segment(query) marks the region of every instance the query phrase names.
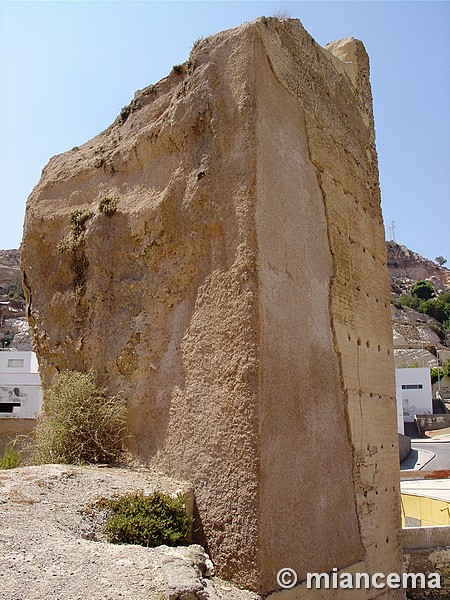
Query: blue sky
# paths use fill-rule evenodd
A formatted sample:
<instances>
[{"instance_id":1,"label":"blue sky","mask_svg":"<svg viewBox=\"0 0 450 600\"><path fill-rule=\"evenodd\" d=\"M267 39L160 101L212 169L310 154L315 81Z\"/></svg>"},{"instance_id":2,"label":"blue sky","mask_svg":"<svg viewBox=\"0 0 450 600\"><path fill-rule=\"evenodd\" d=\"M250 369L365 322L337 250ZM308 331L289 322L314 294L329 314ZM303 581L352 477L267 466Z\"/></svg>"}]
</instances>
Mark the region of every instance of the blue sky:
<instances>
[{"instance_id":1,"label":"blue sky","mask_svg":"<svg viewBox=\"0 0 450 600\"><path fill-rule=\"evenodd\" d=\"M333 40L351 36L363 40L370 57L383 211L388 239L390 222L395 221L395 240L431 259L441 254L450 261L450 2L416 1L381 1L213 2L91 1L79 2L0 2L0 248L17 248L20 244L26 199L50 157L83 143L107 127L131 100L135 91L157 81L168 74L173 65L185 61L195 40L253 19L283 11L300 21L321 46Z\"/></svg>"}]
</instances>

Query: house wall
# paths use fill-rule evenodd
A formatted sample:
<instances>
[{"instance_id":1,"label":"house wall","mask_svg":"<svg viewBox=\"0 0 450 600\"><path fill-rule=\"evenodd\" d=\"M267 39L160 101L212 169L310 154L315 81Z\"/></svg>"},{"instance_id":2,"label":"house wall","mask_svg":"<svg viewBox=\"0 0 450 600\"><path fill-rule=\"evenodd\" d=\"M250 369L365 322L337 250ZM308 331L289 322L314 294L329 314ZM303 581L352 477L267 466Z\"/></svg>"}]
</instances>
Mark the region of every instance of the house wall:
<instances>
[{"instance_id":1,"label":"house wall","mask_svg":"<svg viewBox=\"0 0 450 600\"><path fill-rule=\"evenodd\" d=\"M432 414L433 410L432 405L432 392L430 374L429 368L405 368L403 369L395 369L396 386L397 394L397 403L401 402L403 407L403 417L405 422L414 422L414 414Z\"/></svg>"},{"instance_id":2,"label":"house wall","mask_svg":"<svg viewBox=\"0 0 450 600\"><path fill-rule=\"evenodd\" d=\"M41 405L42 395L41 384L35 352L17 351L5 351L0 351L0 419L20 418L25 419L36 419Z\"/></svg>"}]
</instances>

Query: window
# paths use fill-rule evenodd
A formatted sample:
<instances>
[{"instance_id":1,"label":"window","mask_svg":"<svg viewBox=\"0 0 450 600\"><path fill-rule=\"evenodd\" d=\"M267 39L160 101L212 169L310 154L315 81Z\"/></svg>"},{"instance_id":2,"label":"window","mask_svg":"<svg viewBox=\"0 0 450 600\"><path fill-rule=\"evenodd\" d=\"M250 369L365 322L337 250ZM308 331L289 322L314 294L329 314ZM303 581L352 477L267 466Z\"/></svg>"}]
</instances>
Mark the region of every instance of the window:
<instances>
[{"instance_id":1,"label":"window","mask_svg":"<svg viewBox=\"0 0 450 600\"><path fill-rule=\"evenodd\" d=\"M17 407L21 407L21 403L19 402L0 402L0 413L8 413L12 414L14 412L14 408Z\"/></svg>"},{"instance_id":2,"label":"window","mask_svg":"<svg viewBox=\"0 0 450 600\"><path fill-rule=\"evenodd\" d=\"M24 359L8 359L7 367L10 368L20 368L24 366Z\"/></svg>"},{"instance_id":3,"label":"window","mask_svg":"<svg viewBox=\"0 0 450 600\"><path fill-rule=\"evenodd\" d=\"M405 385L402 385L402 389L423 389L423 388L422 384L409 384Z\"/></svg>"}]
</instances>

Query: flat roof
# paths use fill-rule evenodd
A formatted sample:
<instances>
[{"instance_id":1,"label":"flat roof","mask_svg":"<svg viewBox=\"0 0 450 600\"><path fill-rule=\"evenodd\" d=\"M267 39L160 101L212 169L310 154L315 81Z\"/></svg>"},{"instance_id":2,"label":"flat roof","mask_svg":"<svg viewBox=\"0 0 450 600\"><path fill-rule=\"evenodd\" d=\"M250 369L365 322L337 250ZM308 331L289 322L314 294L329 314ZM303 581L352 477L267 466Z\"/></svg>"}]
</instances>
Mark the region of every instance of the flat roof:
<instances>
[{"instance_id":1,"label":"flat roof","mask_svg":"<svg viewBox=\"0 0 450 600\"><path fill-rule=\"evenodd\" d=\"M407 480L401 481L400 486L401 493L417 496L423 496L444 501L450 502L450 479L434 479L430 480Z\"/></svg>"}]
</instances>

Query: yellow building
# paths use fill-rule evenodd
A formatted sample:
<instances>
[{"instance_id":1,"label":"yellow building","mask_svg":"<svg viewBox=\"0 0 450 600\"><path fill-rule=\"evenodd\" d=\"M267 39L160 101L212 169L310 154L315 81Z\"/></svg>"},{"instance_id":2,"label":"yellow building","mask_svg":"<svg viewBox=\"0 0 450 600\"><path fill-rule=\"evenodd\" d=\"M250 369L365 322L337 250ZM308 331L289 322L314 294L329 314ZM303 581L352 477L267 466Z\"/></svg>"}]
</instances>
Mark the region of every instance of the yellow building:
<instances>
[{"instance_id":1,"label":"yellow building","mask_svg":"<svg viewBox=\"0 0 450 600\"><path fill-rule=\"evenodd\" d=\"M435 479L433 480L409 480L401 482L402 527L429 526L435 526L450 525L450 479Z\"/></svg>"}]
</instances>

